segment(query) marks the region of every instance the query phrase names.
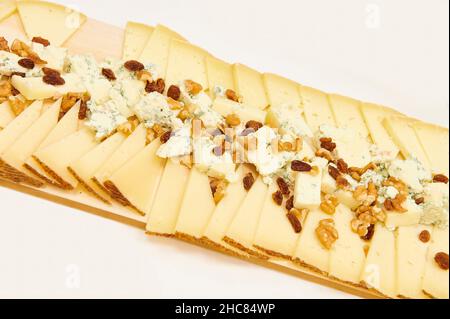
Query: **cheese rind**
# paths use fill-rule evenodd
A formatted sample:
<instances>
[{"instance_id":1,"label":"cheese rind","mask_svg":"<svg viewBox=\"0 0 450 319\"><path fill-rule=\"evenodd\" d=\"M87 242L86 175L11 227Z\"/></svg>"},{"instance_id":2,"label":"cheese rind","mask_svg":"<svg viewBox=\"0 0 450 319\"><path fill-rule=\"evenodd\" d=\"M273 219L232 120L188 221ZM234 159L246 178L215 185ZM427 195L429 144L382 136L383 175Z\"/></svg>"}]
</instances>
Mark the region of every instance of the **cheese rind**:
<instances>
[{"instance_id":1,"label":"cheese rind","mask_svg":"<svg viewBox=\"0 0 450 319\"><path fill-rule=\"evenodd\" d=\"M123 49L123 54L122 56L125 61L131 60L135 60L139 58L143 50L150 38L155 28L144 24L128 21L125 30L125 35Z\"/></svg>"},{"instance_id":2,"label":"cheese rind","mask_svg":"<svg viewBox=\"0 0 450 319\"><path fill-rule=\"evenodd\" d=\"M365 138L369 136L369 132L366 125L363 117L361 113L360 108L361 102L348 97L343 96L334 94L328 95L330 103L331 108L333 112L336 123L338 127L350 127L362 137Z\"/></svg>"},{"instance_id":3,"label":"cheese rind","mask_svg":"<svg viewBox=\"0 0 450 319\"><path fill-rule=\"evenodd\" d=\"M304 110L306 121L309 126L313 132L318 131L319 127L324 124L331 125L335 125L335 121L326 93L309 87L303 86L299 86L300 94L302 99L302 103Z\"/></svg>"},{"instance_id":4,"label":"cheese rind","mask_svg":"<svg viewBox=\"0 0 450 319\"><path fill-rule=\"evenodd\" d=\"M301 107L301 99L298 90L298 84L290 80L274 74L266 73L262 75L268 99L271 106L278 106L284 104L289 104L297 107Z\"/></svg>"},{"instance_id":5,"label":"cheese rind","mask_svg":"<svg viewBox=\"0 0 450 319\"><path fill-rule=\"evenodd\" d=\"M235 64L233 68L235 84L237 93L243 97L243 101L244 103L260 109L265 109L269 104L266 94L262 76L259 72L241 64Z\"/></svg>"}]
</instances>

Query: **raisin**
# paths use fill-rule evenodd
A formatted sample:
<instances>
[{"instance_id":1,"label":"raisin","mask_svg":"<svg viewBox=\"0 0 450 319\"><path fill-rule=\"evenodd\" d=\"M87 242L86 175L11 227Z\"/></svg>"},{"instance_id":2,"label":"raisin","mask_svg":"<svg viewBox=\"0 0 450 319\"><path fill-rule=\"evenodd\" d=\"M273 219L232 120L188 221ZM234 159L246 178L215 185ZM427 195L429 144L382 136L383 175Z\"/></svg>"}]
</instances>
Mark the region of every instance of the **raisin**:
<instances>
[{"instance_id":1,"label":"raisin","mask_svg":"<svg viewBox=\"0 0 450 319\"><path fill-rule=\"evenodd\" d=\"M288 196L290 193L289 185L288 184L284 179L280 177L280 178L277 179L277 184L279 188L279 189L283 195Z\"/></svg>"},{"instance_id":2,"label":"raisin","mask_svg":"<svg viewBox=\"0 0 450 319\"><path fill-rule=\"evenodd\" d=\"M339 159L337 162L337 167L340 172L344 174L348 174L349 170L348 164L342 159Z\"/></svg>"},{"instance_id":3,"label":"raisin","mask_svg":"<svg viewBox=\"0 0 450 319\"><path fill-rule=\"evenodd\" d=\"M45 75L43 78L44 83L55 86L61 86L65 84L65 80L61 76L51 75Z\"/></svg>"},{"instance_id":4,"label":"raisin","mask_svg":"<svg viewBox=\"0 0 450 319\"><path fill-rule=\"evenodd\" d=\"M107 68L103 68L102 71L102 75L106 77L107 79L111 81L115 81L117 79L113 70Z\"/></svg>"},{"instance_id":5,"label":"raisin","mask_svg":"<svg viewBox=\"0 0 450 319\"><path fill-rule=\"evenodd\" d=\"M420 198L416 198L415 201L416 204L419 205L423 204L425 202L425 198L423 197L418 197Z\"/></svg>"},{"instance_id":6,"label":"raisin","mask_svg":"<svg viewBox=\"0 0 450 319\"><path fill-rule=\"evenodd\" d=\"M255 133L256 132L264 126L263 124L257 121L256 121L250 120L252 121L247 122L245 128L248 129L253 129Z\"/></svg>"},{"instance_id":7,"label":"raisin","mask_svg":"<svg viewBox=\"0 0 450 319\"><path fill-rule=\"evenodd\" d=\"M243 179L244 190L249 191L252 187L255 182L255 179L252 173L248 173Z\"/></svg>"},{"instance_id":8,"label":"raisin","mask_svg":"<svg viewBox=\"0 0 450 319\"><path fill-rule=\"evenodd\" d=\"M298 234L302 232L302 225L298 217L294 214L290 212L290 213L287 214L287 217L293 228L295 232L296 233Z\"/></svg>"},{"instance_id":9,"label":"raisin","mask_svg":"<svg viewBox=\"0 0 450 319\"><path fill-rule=\"evenodd\" d=\"M149 82L148 81L145 89L147 93L158 92L158 93L163 94L165 89L165 83L163 79L158 79L157 81Z\"/></svg>"},{"instance_id":10,"label":"raisin","mask_svg":"<svg viewBox=\"0 0 450 319\"><path fill-rule=\"evenodd\" d=\"M218 146L213 149L213 154L218 157L222 156L223 154L224 156L225 150L223 146Z\"/></svg>"},{"instance_id":11,"label":"raisin","mask_svg":"<svg viewBox=\"0 0 450 319\"><path fill-rule=\"evenodd\" d=\"M46 39L41 37L33 37L32 40L32 42L41 44L45 47L48 47L50 44L49 40Z\"/></svg>"},{"instance_id":12,"label":"raisin","mask_svg":"<svg viewBox=\"0 0 450 319\"><path fill-rule=\"evenodd\" d=\"M300 172L308 172L312 171L312 166L309 164L305 162L297 160L293 160L291 164L291 168L293 171Z\"/></svg>"},{"instance_id":13,"label":"raisin","mask_svg":"<svg viewBox=\"0 0 450 319\"><path fill-rule=\"evenodd\" d=\"M13 72L12 71L11 76L19 76L23 78L27 77L26 76L26 74L22 72Z\"/></svg>"},{"instance_id":14,"label":"raisin","mask_svg":"<svg viewBox=\"0 0 450 319\"><path fill-rule=\"evenodd\" d=\"M442 174L438 174L433 177L433 182L436 183L441 183L448 184L449 182L449 178L446 176Z\"/></svg>"},{"instance_id":15,"label":"raisin","mask_svg":"<svg viewBox=\"0 0 450 319\"><path fill-rule=\"evenodd\" d=\"M419 240L424 243L428 243L430 241L431 237L431 235L429 231L425 230L423 231L419 234Z\"/></svg>"},{"instance_id":16,"label":"raisin","mask_svg":"<svg viewBox=\"0 0 450 319\"><path fill-rule=\"evenodd\" d=\"M375 226L376 225L372 224L368 227L367 232L367 234L365 236L361 237L364 241L368 241L372 240L373 237L375 232Z\"/></svg>"},{"instance_id":17,"label":"raisin","mask_svg":"<svg viewBox=\"0 0 450 319\"><path fill-rule=\"evenodd\" d=\"M321 148L328 150L330 152L332 152L336 149L337 145L333 142L331 138L321 138L320 140L321 144Z\"/></svg>"},{"instance_id":18,"label":"raisin","mask_svg":"<svg viewBox=\"0 0 450 319\"><path fill-rule=\"evenodd\" d=\"M87 110L88 110L87 106L87 102L83 101L81 101L80 107L78 115L78 119L81 120L83 120L87 118Z\"/></svg>"},{"instance_id":19,"label":"raisin","mask_svg":"<svg viewBox=\"0 0 450 319\"><path fill-rule=\"evenodd\" d=\"M341 174L338 169L333 166L330 165L328 168L328 172L329 174L333 179L337 180L338 178Z\"/></svg>"},{"instance_id":20,"label":"raisin","mask_svg":"<svg viewBox=\"0 0 450 319\"><path fill-rule=\"evenodd\" d=\"M449 270L449 256L447 253L441 252L439 253L437 253L435 257L435 260L439 267L443 270Z\"/></svg>"},{"instance_id":21,"label":"raisin","mask_svg":"<svg viewBox=\"0 0 450 319\"><path fill-rule=\"evenodd\" d=\"M394 211L395 209L393 201L390 199L386 199L384 203L384 208L388 211Z\"/></svg>"},{"instance_id":22,"label":"raisin","mask_svg":"<svg viewBox=\"0 0 450 319\"><path fill-rule=\"evenodd\" d=\"M180 99L181 95L181 91L179 87L175 85L171 85L168 90L167 95L169 97L176 101L178 101Z\"/></svg>"},{"instance_id":23,"label":"raisin","mask_svg":"<svg viewBox=\"0 0 450 319\"><path fill-rule=\"evenodd\" d=\"M275 203L279 206L281 206L283 203L283 195L281 191L275 191L277 192L273 193L272 197Z\"/></svg>"},{"instance_id":24,"label":"raisin","mask_svg":"<svg viewBox=\"0 0 450 319\"><path fill-rule=\"evenodd\" d=\"M244 129L240 134L240 136L245 137L246 137L251 134L255 133L254 129L250 128L246 128L248 129Z\"/></svg>"},{"instance_id":25,"label":"raisin","mask_svg":"<svg viewBox=\"0 0 450 319\"><path fill-rule=\"evenodd\" d=\"M144 70L145 66L140 62L135 60L132 60L125 62L124 67L131 72L136 72Z\"/></svg>"},{"instance_id":26,"label":"raisin","mask_svg":"<svg viewBox=\"0 0 450 319\"><path fill-rule=\"evenodd\" d=\"M18 61L18 64L24 68L29 69L34 69L35 65L34 61L28 58L23 58Z\"/></svg>"},{"instance_id":27,"label":"raisin","mask_svg":"<svg viewBox=\"0 0 450 319\"><path fill-rule=\"evenodd\" d=\"M56 70L51 68L45 67L41 69L43 70L41 71L45 74L43 75L54 76L59 76L59 77L61 76L59 71Z\"/></svg>"},{"instance_id":28,"label":"raisin","mask_svg":"<svg viewBox=\"0 0 450 319\"><path fill-rule=\"evenodd\" d=\"M20 94L20 93L17 89L13 87L11 90L11 94L14 96L16 96Z\"/></svg>"},{"instance_id":29,"label":"raisin","mask_svg":"<svg viewBox=\"0 0 450 319\"><path fill-rule=\"evenodd\" d=\"M165 132L162 136L161 134L160 140L162 144L164 144L168 142L172 136L172 132L171 131L167 131L169 132Z\"/></svg>"},{"instance_id":30,"label":"raisin","mask_svg":"<svg viewBox=\"0 0 450 319\"><path fill-rule=\"evenodd\" d=\"M287 200L286 205L286 209L290 212L294 207L294 196L292 196Z\"/></svg>"}]
</instances>

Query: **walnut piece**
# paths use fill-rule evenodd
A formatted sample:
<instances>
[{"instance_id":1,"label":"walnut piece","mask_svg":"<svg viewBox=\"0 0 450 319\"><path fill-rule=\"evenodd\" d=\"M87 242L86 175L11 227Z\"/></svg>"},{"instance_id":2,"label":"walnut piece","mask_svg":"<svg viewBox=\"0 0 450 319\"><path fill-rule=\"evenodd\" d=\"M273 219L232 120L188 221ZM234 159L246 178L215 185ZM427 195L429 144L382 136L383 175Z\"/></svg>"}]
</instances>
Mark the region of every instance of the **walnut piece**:
<instances>
[{"instance_id":1,"label":"walnut piece","mask_svg":"<svg viewBox=\"0 0 450 319\"><path fill-rule=\"evenodd\" d=\"M335 224L333 219L326 219L321 221L320 221L318 226L316 229L316 234L320 242L325 249L330 250L335 242L338 240L339 236L337 231L335 227Z\"/></svg>"}]
</instances>

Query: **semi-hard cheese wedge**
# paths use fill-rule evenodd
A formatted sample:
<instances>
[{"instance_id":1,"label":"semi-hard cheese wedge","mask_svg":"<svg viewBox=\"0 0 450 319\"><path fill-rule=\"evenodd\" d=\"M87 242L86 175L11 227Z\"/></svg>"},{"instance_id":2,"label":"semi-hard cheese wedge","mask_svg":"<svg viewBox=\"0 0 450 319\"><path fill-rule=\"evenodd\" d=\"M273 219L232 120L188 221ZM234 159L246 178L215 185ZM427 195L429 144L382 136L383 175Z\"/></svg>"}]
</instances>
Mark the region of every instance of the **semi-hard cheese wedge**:
<instances>
[{"instance_id":1,"label":"semi-hard cheese wedge","mask_svg":"<svg viewBox=\"0 0 450 319\"><path fill-rule=\"evenodd\" d=\"M378 148L382 154L384 154L389 158L396 158L399 153L399 149L388 132L383 125L383 121L386 116L390 116L393 112L393 110L378 105L367 103L363 103L361 106L361 111L373 142Z\"/></svg>"},{"instance_id":2,"label":"semi-hard cheese wedge","mask_svg":"<svg viewBox=\"0 0 450 319\"><path fill-rule=\"evenodd\" d=\"M331 108L333 112L336 123L338 127L350 127L355 131L362 137L368 137L369 133L363 117L360 110L360 104L362 103L349 97L333 94L328 95L330 103Z\"/></svg>"},{"instance_id":3,"label":"semi-hard cheese wedge","mask_svg":"<svg viewBox=\"0 0 450 319\"><path fill-rule=\"evenodd\" d=\"M426 259L429 246L429 243L422 242L419 238L421 233L425 231L432 234L432 227L420 225L416 225L410 226L399 227L397 231L396 242L396 250L397 254L396 258L397 288L397 296L403 298L423 299L427 297L422 290L423 277L425 272Z\"/></svg>"},{"instance_id":4,"label":"semi-hard cheese wedge","mask_svg":"<svg viewBox=\"0 0 450 319\"><path fill-rule=\"evenodd\" d=\"M270 186L265 199L254 241L253 243L254 247L271 256L290 260L294 252L298 240L299 234L295 232L287 216L287 211L285 207L277 205L271 196L279 189L275 184Z\"/></svg>"},{"instance_id":5,"label":"semi-hard cheese wedge","mask_svg":"<svg viewBox=\"0 0 450 319\"><path fill-rule=\"evenodd\" d=\"M301 107L301 99L298 90L298 84L290 80L274 74L266 73L262 75L268 99L271 106L278 106L284 104L288 104L296 106Z\"/></svg>"},{"instance_id":6,"label":"semi-hard cheese wedge","mask_svg":"<svg viewBox=\"0 0 450 319\"><path fill-rule=\"evenodd\" d=\"M215 207L215 202L212 193L210 185L209 177L198 170L194 168L190 173L184 194L175 229L176 235L181 238L189 240L197 240L201 238L208 222Z\"/></svg>"},{"instance_id":7,"label":"semi-hard cheese wedge","mask_svg":"<svg viewBox=\"0 0 450 319\"><path fill-rule=\"evenodd\" d=\"M86 191L105 203L109 203L108 195L92 181L92 178L96 172L111 156L120 146L124 142L126 138L122 133L117 133L108 138L68 167L68 169Z\"/></svg>"},{"instance_id":8,"label":"semi-hard cheese wedge","mask_svg":"<svg viewBox=\"0 0 450 319\"><path fill-rule=\"evenodd\" d=\"M2 0L0 3L0 21L1 21L11 15L16 9L16 1L14 0Z\"/></svg>"},{"instance_id":9,"label":"semi-hard cheese wedge","mask_svg":"<svg viewBox=\"0 0 450 319\"><path fill-rule=\"evenodd\" d=\"M327 274L329 270L330 252L322 246L316 234L316 229L319 225L320 221L330 219L330 216L324 213L319 209L313 209L308 214L304 222L303 229L299 237L294 253L293 258L294 262L320 273Z\"/></svg>"},{"instance_id":10,"label":"semi-hard cheese wedge","mask_svg":"<svg viewBox=\"0 0 450 319\"><path fill-rule=\"evenodd\" d=\"M110 192L113 198L121 204L132 208L145 217L152 207L155 197L156 191L159 185L160 179L163 172L166 160L158 157L156 153L161 144L158 138L148 145L141 151L124 165L107 180L104 185Z\"/></svg>"},{"instance_id":11,"label":"semi-hard cheese wedge","mask_svg":"<svg viewBox=\"0 0 450 319\"><path fill-rule=\"evenodd\" d=\"M262 199L266 198L268 191L268 186L263 181L260 176L255 182L237 211L229 227L226 231L225 235L223 239L226 243L249 254L250 255L255 257L264 258L264 255L257 251L253 246L254 241L261 213L264 203Z\"/></svg>"},{"instance_id":12,"label":"semi-hard cheese wedge","mask_svg":"<svg viewBox=\"0 0 450 319\"><path fill-rule=\"evenodd\" d=\"M330 252L329 275L341 281L355 285L359 285L359 282L366 258L364 248L366 244L357 234L353 232L350 226L351 222L354 217L354 214L347 206L339 205L334 216L336 230L338 231L339 237Z\"/></svg>"},{"instance_id":13,"label":"semi-hard cheese wedge","mask_svg":"<svg viewBox=\"0 0 450 319\"><path fill-rule=\"evenodd\" d=\"M446 229L435 228L433 232L427 256L425 273L424 273L422 290L429 296L434 298L445 299L449 299L449 271L440 268L435 260L438 253L449 254L449 233L448 228Z\"/></svg>"},{"instance_id":14,"label":"semi-hard cheese wedge","mask_svg":"<svg viewBox=\"0 0 450 319\"><path fill-rule=\"evenodd\" d=\"M244 186L243 181L244 177L250 173L256 177L257 173L251 166L243 164L236 170L238 182L233 183L228 186L225 197L218 203L214 210L206 228L203 234L203 238L210 242L212 242L221 247L226 247L222 239L223 239L227 230L235 215L248 193Z\"/></svg>"},{"instance_id":15,"label":"semi-hard cheese wedge","mask_svg":"<svg viewBox=\"0 0 450 319\"><path fill-rule=\"evenodd\" d=\"M155 28L141 23L132 22L128 22L125 29L125 34L123 48L123 54L122 56L124 61L139 59L143 50L150 38Z\"/></svg>"},{"instance_id":16,"label":"semi-hard cheese wedge","mask_svg":"<svg viewBox=\"0 0 450 319\"><path fill-rule=\"evenodd\" d=\"M405 158L413 157L418 159L422 164L426 168L431 169L430 162L421 144L418 140L414 129L412 125L413 125L415 121L405 117L397 116L392 116L384 119L383 124L386 129L389 133Z\"/></svg>"},{"instance_id":17,"label":"semi-hard cheese wedge","mask_svg":"<svg viewBox=\"0 0 450 319\"><path fill-rule=\"evenodd\" d=\"M395 237L394 232L389 230L382 225L378 224L375 228L375 231L363 270L361 277L361 283L385 296L394 298L397 297L396 276L396 260Z\"/></svg>"},{"instance_id":18,"label":"semi-hard cheese wedge","mask_svg":"<svg viewBox=\"0 0 450 319\"><path fill-rule=\"evenodd\" d=\"M209 89L212 97L214 92L213 92L216 87L220 87L226 89L235 90L235 86L234 82L232 65L224 61L218 59L214 57L208 55L205 60L206 64L207 73Z\"/></svg>"},{"instance_id":19,"label":"semi-hard cheese wedge","mask_svg":"<svg viewBox=\"0 0 450 319\"><path fill-rule=\"evenodd\" d=\"M170 46L166 75L166 86L169 87L172 85L178 85L185 80L192 80L202 85L204 90L208 90L208 80L206 68L205 59L209 54L204 50L198 47L181 40L173 39Z\"/></svg>"},{"instance_id":20,"label":"semi-hard cheese wedge","mask_svg":"<svg viewBox=\"0 0 450 319\"><path fill-rule=\"evenodd\" d=\"M14 120L15 116L11 109L8 101L6 101L0 104L0 130L4 129L8 124Z\"/></svg>"},{"instance_id":21,"label":"semi-hard cheese wedge","mask_svg":"<svg viewBox=\"0 0 450 319\"><path fill-rule=\"evenodd\" d=\"M81 13L67 7L60 5L43 1L33 1L18 1L17 4L18 9L23 25L28 37L31 39L34 37L43 37L49 40L52 45L59 46L65 43L70 36L77 31L86 20L86 16Z\"/></svg>"},{"instance_id":22,"label":"semi-hard cheese wedge","mask_svg":"<svg viewBox=\"0 0 450 319\"><path fill-rule=\"evenodd\" d=\"M78 130L79 126L79 121L78 117L80 106L80 102L78 102L60 119L58 123L36 150L40 150L52 144L57 142L74 133ZM51 176L46 172L44 170L32 156L30 156L23 165L26 170L30 173L44 181L49 184L54 184L55 182Z\"/></svg>"},{"instance_id":23,"label":"semi-hard cheese wedge","mask_svg":"<svg viewBox=\"0 0 450 319\"><path fill-rule=\"evenodd\" d=\"M302 99L302 103L306 120L307 123L313 132L316 132L320 126L325 124L330 125L335 125L334 117L330 107L328 99L326 93L309 87L303 86L299 86L300 94Z\"/></svg>"},{"instance_id":24,"label":"semi-hard cheese wedge","mask_svg":"<svg viewBox=\"0 0 450 319\"><path fill-rule=\"evenodd\" d=\"M77 180L67 169L70 164L76 161L95 147L98 143L95 139L94 133L87 128L83 128L58 142L57 142L39 150L32 155L33 157L46 172L63 188L69 190L75 189L78 184Z\"/></svg>"},{"instance_id":25,"label":"semi-hard cheese wedge","mask_svg":"<svg viewBox=\"0 0 450 319\"><path fill-rule=\"evenodd\" d=\"M168 160L163 173L160 184L156 195L156 199L149 213L146 230L150 234L170 237L175 234L175 229L182 203L183 198L188 180L190 175L190 170L183 165Z\"/></svg>"},{"instance_id":26,"label":"semi-hard cheese wedge","mask_svg":"<svg viewBox=\"0 0 450 319\"><path fill-rule=\"evenodd\" d=\"M449 172L449 133L448 129L440 127L431 124L420 122L418 122L413 124L414 129L422 146L428 156L431 163L433 172L439 174L444 174L448 176Z\"/></svg>"},{"instance_id":27,"label":"semi-hard cheese wedge","mask_svg":"<svg viewBox=\"0 0 450 319\"><path fill-rule=\"evenodd\" d=\"M9 147L40 117L42 111L43 105L42 101L35 101L28 107L18 116L5 128L0 132L0 154L2 153Z\"/></svg>"},{"instance_id":28,"label":"semi-hard cheese wedge","mask_svg":"<svg viewBox=\"0 0 450 319\"><path fill-rule=\"evenodd\" d=\"M219 113L221 115L226 118L229 115L234 114L238 116L241 122L241 123L245 124L249 121L257 121L261 123L264 123L266 119L267 113L266 111L256 108L252 106L236 102L223 97L218 97L213 101L212 109Z\"/></svg>"},{"instance_id":29,"label":"semi-hard cheese wedge","mask_svg":"<svg viewBox=\"0 0 450 319\"><path fill-rule=\"evenodd\" d=\"M103 184L117 171L131 159L144 149L146 145L146 140L147 130L143 124L140 124L134 131L120 146L102 166L98 170L92 178L92 179L100 188L104 187Z\"/></svg>"},{"instance_id":30,"label":"semi-hard cheese wedge","mask_svg":"<svg viewBox=\"0 0 450 319\"><path fill-rule=\"evenodd\" d=\"M25 169L23 165L28 158L36 151L39 146L58 123L58 118L60 113L61 99L54 103L25 131L23 135L18 138L13 144L0 155L0 161L2 161L9 166L10 178L14 181L20 181L35 186L42 186L43 184L39 181L31 177L24 173Z\"/></svg>"},{"instance_id":31,"label":"semi-hard cheese wedge","mask_svg":"<svg viewBox=\"0 0 450 319\"><path fill-rule=\"evenodd\" d=\"M140 56L140 60L151 63L155 64L157 68L158 73L160 78L165 78L166 74L167 64L169 55L169 51L172 39L176 39L186 41L182 36L173 31L166 27L161 25L157 25L154 30L149 40L145 46Z\"/></svg>"},{"instance_id":32,"label":"semi-hard cheese wedge","mask_svg":"<svg viewBox=\"0 0 450 319\"><path fill-rule=\"evenodd\" d=\"M262 76L259 72L241 64L235 64L233 67L234 76L235 88L238 94L242 96L244 103L260 109L265 109L269 106L269 102L266 95L264 84Z\"/></svg>"}]
</instances>

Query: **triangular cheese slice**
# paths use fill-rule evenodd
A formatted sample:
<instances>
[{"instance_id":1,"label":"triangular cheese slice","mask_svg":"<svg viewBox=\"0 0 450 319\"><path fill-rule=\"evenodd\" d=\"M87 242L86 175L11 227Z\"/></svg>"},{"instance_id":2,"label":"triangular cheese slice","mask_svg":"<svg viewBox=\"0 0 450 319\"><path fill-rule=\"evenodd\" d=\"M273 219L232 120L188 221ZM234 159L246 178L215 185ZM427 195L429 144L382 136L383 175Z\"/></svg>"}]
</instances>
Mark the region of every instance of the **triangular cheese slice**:
<instances>
[{"instance_id":1,"label":"triangular cheese slice","mask_svg":"<svg viewBox=\"0 0 450 319\"><path fill-rule=\"evenodd\" d=\"M141 23L132 22L128 22L125 29L125 35L123 49L123 61L140 59L139 58L143 50L150 38L155 28Z\"/></svg>"},{"instance_id":2,"label":"triangular cheese slice","mask_svg":"<svg viewBox=\"0 0 450 319\"><path fill-rule=\"evenodd\" d=\"M169 51L172 39L176 39L186 41L182 36L173 31L166 27L161 25L157 25L148 42L141 53L140 60L144 62L156 64L159 77L165 78L166 74Z\"/></svg>"},{"instance_id":3,"label":"triangular cheese slice","mask_svg":"<svg viewBox=\"0 0 450 319\"><path fill-rule=\"evenodd\" d=\"M80 107L80 102L78 102L60 119L58 123L37 149L40 150L52 144L57 142L74 133L78 130L79 124L78 114ZM55 185L55 182L49 174L43 170L43 168L36 162L31 155L24 164L24 168L30 173L46 182L51 185Z\"/></svg>"},{"instance_id":4,"label":"triangular cheese slice","mask_svg":"<svg viewBox=\"0 0 450 319\"><path fill-rule=\"evenodd\" d=\"M235 90L234 80L233 75L233 70L232 66L228 63L218 59L211 56L206 56L206 65L208 80L208 86L212 95L214 88L218 86L226 89Z\"/></svg>"},{"instance_id":5,"label":"triangular cheese slice","mask_svg":"<svg viewBox=\"0 0 450 319\"><path fill-rule=\"evenodd\" d=\"M109 204L108 195L93 182L92 178L97 170L103 165L120 146L125 141L126 137L121 133L116 133L104 141L78 160L69 166L69 171L87 191L98 199L108 204Z\"/></svg>"},{"instance_id":6,"label":"triangular cheese slice","mask_svg":"<svg viewBox=\"0 0 450 319\"><path fill-rule=\"evenodd\" d=\"M15 116L11 109L8 101L6 101L0 104L0 131L5 128L8 124L14 120Z\"/></svg>"},{"instance_id":7,"label":"triangular cheese slice","mask_svg":"<svg viewBox=\"0 0 450 319\"><path fill-rule=\"evenodd\" d=\"M16 1L14 0L2 0L0 3L0 21L1 21L11 15L16 9Z\"/></svg>"},{"instance_id":8,"label":"triangular cheese slice","mask_svg":"<svg viewBox=\"0 0 450 319\"><path fill-rule=\"evenodd\" d=\"M269 102L267 98L262 76L259 72L241 64L235 64L233 67L235 84L237 93L243 97L243 102L254 107L261 109L265 109L269 106Z\"/></svg>"},{"instance_id":9,"label":"triangular cheese slice","mask_svg":"<svg viewBox=\"0 0 450 319\"><path fill-rule=\"evenodd\" d=\"M60 5L43 1L18 1L17 4L18 9L24 28L29 38L38 37L42 37L48 39L52 45L59 46L63 45L73 33L77 31L86 20L86 16L67 7Z\"/></svg>"},{"instance_id":10,"label":"triangular cheese slice","mask_svg":"<svg viewBox=\"0 0 450 319\"><path fill-rule=\"evenodd\" d=\"M325 124L335 126L335 122L333 114L331 110L327 96L324 92L309 87L303 86L299 86L300 93L304 110L306 121L309 126L313 132L317 132L320 126Z\"/></svg>"},{"instance_id":11,"label":"triangular cheese slice","mask_svg":"<svg viewBox=\"0 0 450 319\"><path fill-rule=\"evenodd\" d=\"M16 142L0 155L1 160L10 166L11 180L19 181L36 186L42 186L43 184L39 181L24 174L25 170L23 166L25 162L39 146L57 124L59 115L60 113L61 99L52 104L40 117Z\"/></svg>"},{"instance_id":12,"label":"triangular cheese slice","mask_svg":"<svg viewBox=\"0 0 450 319\"><path fill-rule=\"evenodd\" d=\"M301 101L298 89L298 84L290 80L274 74L267 73L263 75L263 79L268 99L271 106L279 106L283 104L287 104L295 106L301 107Z\"/></svg>"},{"instance_id":13,"label":"triangular cheese slice","mask_svg":"<svg viewBox=\"0 0 450 319\"><path fill-rule=\"evenodd\" d=\"M104 183L105 187L109 190L113 198L123 205L133 208L142 215L146 216L151 209L164 167L166 160L158 157L156 153L161 144L158 139L151 143L123 166L116 172Z\"/></svg>"},{"instance_id":14,"label":"triangular cheese slice","mask_svg":"<svg viewBox=\"0 0 450 319\"><path fill-rule=\"evenodd\" d=\"M192 80L202 85L204 90L208 90L208 82L205 59L209 54L204 50L187 42L173 39L170 46L169 55L167 66L166 79L167 88L173 85L179 85L179 83L185 80Z\"/></svg>"},{"instance_id":15,"label":"triangular cheese slice","mask_svg":"<svg viewBox=\"0 0 450 319\"><path fill-rule=\"evenodd\" d=\"M46 172L63 188L69 190L75 189L79 182L69 173L67 168L72 163L76 161L95 147L98 143L95 139L94 133L89 128L83 128L77 132L76 132L60 141L50 145L40 150L33 154L33 157Z\"/></svg>"},{"instance_id":16,"label":"triangular cheese slice","mask_svg":"<svg viewBox=\"0 0 450 319\"><path fill-rule=\"evenodd\" d=\"M328 95L330 103L331 108L333 112L336 123L337 126L343 128L347 127L358 133L361 137L365 138L369 136L369 132L366 125L363 117L361 113L360 108L361 102L344 96L333 94Z\"/></svg>"}]
</instances>

